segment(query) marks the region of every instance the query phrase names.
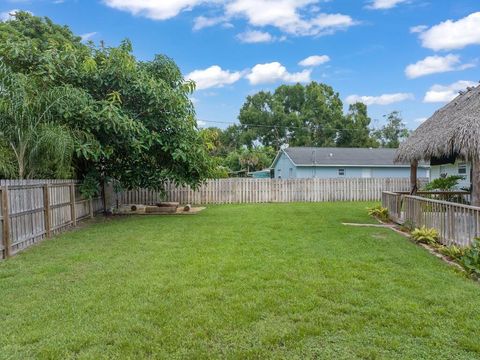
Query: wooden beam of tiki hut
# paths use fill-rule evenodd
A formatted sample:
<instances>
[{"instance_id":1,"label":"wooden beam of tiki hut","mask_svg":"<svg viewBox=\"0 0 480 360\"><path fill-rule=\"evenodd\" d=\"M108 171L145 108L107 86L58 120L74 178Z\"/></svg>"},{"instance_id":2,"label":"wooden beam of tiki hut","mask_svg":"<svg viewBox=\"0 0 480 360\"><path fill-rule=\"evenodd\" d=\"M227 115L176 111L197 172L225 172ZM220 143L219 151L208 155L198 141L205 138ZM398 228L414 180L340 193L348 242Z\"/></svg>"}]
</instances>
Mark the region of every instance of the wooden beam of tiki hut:
<instances>
[{"instance_id":1,"label":"wooden beam of tiki hut","mask_svg":"<svg viewBox=\"0 0 480 360\"><path fill-rule=\"evenodd\" d=\"M395 162L412 164L411 180L412 184L412 193L416 193L416 165L420 160L428 161L442 159L461 159L471 162L472 168L472 205L480 206L480 86L470 87L442 108L437 111L414 131L407 140L402 143L397 151Z\"/></svg>"}]
</instances>

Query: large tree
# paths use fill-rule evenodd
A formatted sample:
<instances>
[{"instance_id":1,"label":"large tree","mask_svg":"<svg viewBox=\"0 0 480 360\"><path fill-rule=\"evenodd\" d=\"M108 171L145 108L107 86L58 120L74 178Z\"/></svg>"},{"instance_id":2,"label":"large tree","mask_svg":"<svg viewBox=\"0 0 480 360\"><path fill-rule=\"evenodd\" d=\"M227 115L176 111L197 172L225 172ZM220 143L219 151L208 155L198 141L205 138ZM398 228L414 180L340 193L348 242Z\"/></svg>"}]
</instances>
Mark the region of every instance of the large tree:
<instances>
[{"instance_id":1,"label":"large tree","mask_svg":"<svg viewBox=\"0 0 480 360\"><path fill-rule=\"evenodd\" d=\"M354 103L349 106L348 112L344 117L339 130L336 142L337 146L350 147L378 147L379 145L378 141L374 138L370 127L371 121L370 117L368 115L367 106L362 103Z\"/></svg>"},{"instance_id":2,"label":"large tree","mask_svg":"<svg viewBox=\"0 0 480 360\"><path fill-rule=\"evenodd\" d=\"M248 96L240 111L239 117L240 125L245 132L249 131L249 136L244 136L249 146L257 142L278 149L284 144L295 146L358 146L362 147L375 146L375 141L372 141L369 127L370 123L366 106L362 104L354 104L347 115L343 115L343 105L338 93L330 86L316 82L312 82L306 85L283 85L277 88L273 93L262 91L254 95Z\"/></svg>"},{"instance_id":3,"label":"large tree","mask_svg":"<svg viewBox=\"0 0 480 360\"><path fill-rule=\"evenodd\" d=\"M152 61L140 62L133 56L131 43L127 40L117 47L95 46L91 43L86 45L66 27L54 24L49 19L36 17L24 12L15 14L15 19L0 24L0 51L2 66L16 76L23 76L32 93L56 94L57 101L43 102L43 108L32 110L29 116L43 126L44 121L40 114L48 109L48 124L57 129L66 129L74 140L71 171L79 178L92 177L101 180L108 178L118 179L124 187L142 186L159 188L167 180L195 185L202 181L212 169L203 139L197 130L194 109L188 96L194 89L194 83L183 80L181 72L174 62L166 56L158 55ZM2 122L17 121L11 114L0 109ZM2 91L0 95L4 102L8 102L12 92ZM3 135L0 144L8 143L9 139ZM0 164L0 169L9 167L5 164ZM0 151L8 151L8 145Z\"/></svg>"},{"instance_id":4,"label":"large tree","mask_svg":"<svg viewBox=\"0 0 480 360\"><path fill-rule=\"evenodd\" d=\"M394 111L389 114L385 116L388 122L374 133L376 137L383 147L392 148L398 148L401 141L408 137L409 133L408 129L407 129L400 112Z\"/></svg>"}]
</instances>

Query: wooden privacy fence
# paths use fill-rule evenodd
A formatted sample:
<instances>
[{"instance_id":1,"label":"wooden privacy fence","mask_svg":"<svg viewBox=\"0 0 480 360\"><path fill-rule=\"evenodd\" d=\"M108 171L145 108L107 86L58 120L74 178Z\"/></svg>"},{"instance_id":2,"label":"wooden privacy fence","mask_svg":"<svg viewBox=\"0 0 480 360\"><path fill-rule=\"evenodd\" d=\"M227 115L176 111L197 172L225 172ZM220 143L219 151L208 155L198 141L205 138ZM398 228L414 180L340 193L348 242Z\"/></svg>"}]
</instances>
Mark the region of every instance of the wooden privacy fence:
<instances>
[{"instance_id":1,"label":"wooden privacy fence","mask_svg":"<svg viewBox=\"0 0 480 360\"><path fill-rule=\"evenodd\" d=\"M390 216L393 221L413 227L420 227L435 228L439 233L439 240L445 245L469 246L475 238L480 236L480 207L476 207L452 202L431 199L418 196L402 195L389 192L382 193L382 202L383 206L388 208Z\"/></svg>"},{"instance_id":2,"label":"wooden privacy fence","mask_svg":"<svg viewBox=\"0 0 480 360\"><path fill-rule=\"evenodd\" d=\"M14 255L19 251L55 234L59 233L72 226L76 226L78 221L91 217L96 213L103 210L103 198L87 199L82 199L75 182L69 181L10 181L2 180L0 188L0 259Z\"/></svg>"},{"instance_id":3,"label":"wooden privacy fence","mask_svg":"<svg viewBox=\"0 0 480 360\"><path fill-rule=\"evenodd\" d=\"M153 204L161 200L178 202L184 204L219 204L244 203L294 202L358 201L380 201L383 190L394 191L408 191L410 184L410 180L406 178L343 178L321 179L317 178L309 179L253 179L235 178L225 179L209 180L198 189L194 190L188 186L184 187L177 187L173 184L167 184L164 196L157 192L144 189L138 189L116 193L117 205L128 204Z\"/></svg>"}]
</instances>

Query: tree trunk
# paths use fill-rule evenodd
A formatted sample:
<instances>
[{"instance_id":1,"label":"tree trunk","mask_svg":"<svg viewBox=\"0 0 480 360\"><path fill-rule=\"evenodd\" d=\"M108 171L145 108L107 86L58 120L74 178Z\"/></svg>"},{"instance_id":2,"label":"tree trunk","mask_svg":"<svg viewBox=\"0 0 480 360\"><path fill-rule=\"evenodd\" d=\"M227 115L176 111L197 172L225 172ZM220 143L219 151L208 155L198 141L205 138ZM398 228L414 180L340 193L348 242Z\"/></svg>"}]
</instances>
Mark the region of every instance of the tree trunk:
<instances>
[{"instance_id":1,"label":"tree trunk","mask_svg":"<svg viewBox=\"0 0 480 360\"><path fill-rule=\"evenodd\" d=\"M475 158L472 159L472 163L471 182L472 186L471 201L473 206L480 206L480 163L479 159Z\"/></svg>"},{"instance_id":2,"label":"tree trunk","mask_svg":"<svg viewBox=\"0 0 480 360\"><path fill-rule=\"evenodd\" d=\"M419 161L415 160L411 163L410 174L410 193L411 195L415 195L416 194L418 189L417 186L417 176L418 162Z\"/></svg>"}]
</instances>

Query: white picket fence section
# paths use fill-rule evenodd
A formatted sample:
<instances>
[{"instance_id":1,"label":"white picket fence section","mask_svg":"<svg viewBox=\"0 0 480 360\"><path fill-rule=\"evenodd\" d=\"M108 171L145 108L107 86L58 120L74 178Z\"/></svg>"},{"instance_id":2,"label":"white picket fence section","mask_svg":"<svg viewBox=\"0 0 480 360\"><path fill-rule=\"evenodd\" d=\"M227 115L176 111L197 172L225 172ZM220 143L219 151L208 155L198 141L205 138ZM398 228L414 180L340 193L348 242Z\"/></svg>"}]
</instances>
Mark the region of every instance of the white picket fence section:
<instances>
[{"instance_id":1,"label":"white picket fence section","mask_svg":"<svg viewBox=\"0 0 480 360\"><path fill-rule=\"evenodd\" d=\"M183 204L221 204L281 202L279 203L300 202L356 201L381 201L382 191L408 191L410 186L410 180L406 178L343 178L321 179L317 178L307 179L264 179L232 178L230 179L221 179L209 180L195 190L188 186L178 187L173 184L166 184L165 194L145 189L137 189L121 192L116 194L117 205L128 204L154 204L160 201L174 201ZM422 184L428 179L421 179Z\"/></svg>"}]
</instances>

